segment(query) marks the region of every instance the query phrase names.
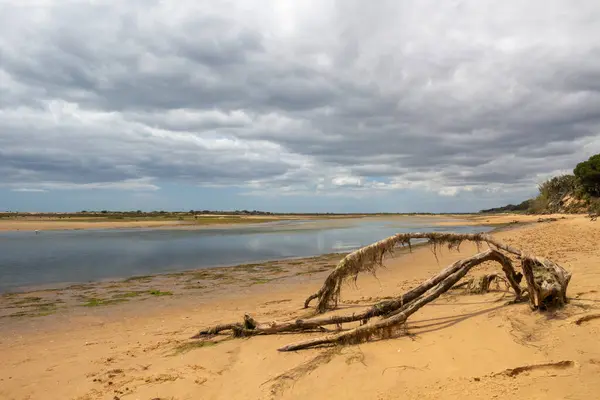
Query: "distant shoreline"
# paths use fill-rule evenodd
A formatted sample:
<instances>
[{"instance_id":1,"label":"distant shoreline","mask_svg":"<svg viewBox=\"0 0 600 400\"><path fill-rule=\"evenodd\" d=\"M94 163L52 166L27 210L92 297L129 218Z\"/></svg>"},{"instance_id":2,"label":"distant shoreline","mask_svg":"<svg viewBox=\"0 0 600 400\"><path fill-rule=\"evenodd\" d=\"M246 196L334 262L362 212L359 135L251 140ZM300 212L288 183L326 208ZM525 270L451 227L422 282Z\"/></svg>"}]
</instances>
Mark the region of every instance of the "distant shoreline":
<instances>
[{"instance_id":1,"label":"distant shoreline","mask_svg":"<svg viewBox=\"0 0 600 400\"><path fill-rule=\"evenodd\" d=\"M298 217L251 216L191 215L184 217L125 217L117 218L113 216L82 217L78 216L55 216L29 216L7 217L0 218L0 231L31 231L64 230L111 229L157 228L201 228L205 227L255 224L280 221L295 220L302 219Z\"/></svg>"},{"instance_id":2,"label":"distant shoreline","mask_svg":"<svg viewBox=\"0 0 600 400\"><path fill-rule=\"evenodd\" d=\"M19 214L12 215L0 214L0 231L32 231L65 230L110 229L158 228L199 229L208 227L259 224L279 221L345 219L364 218L386 218L407 217L434 218L455 216L461 218L459 214L341 214L292 214L270 215L239 215L217 214L196 214L182 213L180 214L172 214L144 216L116 215L112 214L102 215L56 214Z\"/></svg>"},{"instance_id":3,"label":"distant shoreline","mask_svg":"<svg viewBox=\"0 0 600 400\"><path fill-rule=\"evenodd\" d=\"M23 214L15 215L0 214L0 232L73 230L110 229L139 229L143 228L158 229L200 229L220 227L225 228L233 226L260 224L279 221L343 219L364 218L390 219L411 217L420 218L449 218L449 221L437 221L434 225L441 226L466 225L470 226L483 225L502 225L510 223L531 222L537 221L539 215L511 214L461 214L457 213L423 214L414 213L394 214L300 214L254 215L196 214L183 213L140 217L109 214L111 215L81 216L77 214ZM561 218L565 215L556 215Z\"/></svg>"}]
</instances>

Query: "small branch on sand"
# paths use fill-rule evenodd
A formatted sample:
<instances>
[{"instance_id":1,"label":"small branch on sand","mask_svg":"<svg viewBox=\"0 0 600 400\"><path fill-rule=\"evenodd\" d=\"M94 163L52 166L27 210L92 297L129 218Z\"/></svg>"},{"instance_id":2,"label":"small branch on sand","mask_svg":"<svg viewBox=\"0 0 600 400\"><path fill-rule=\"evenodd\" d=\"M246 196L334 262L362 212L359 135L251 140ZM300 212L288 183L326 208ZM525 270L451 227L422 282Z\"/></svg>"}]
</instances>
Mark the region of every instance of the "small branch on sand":
<instances>
[{"instance_id":1,"label":"small branch on sand","mask_svg":"<svg viewBox=\"0 0 600 400\"><path fill-rule=\"evenodd\" d=\"M587 322L596 319L600 319L600 314L592 314L581 317L574 322L577 325L581 325L585 322Z\"/></svg>"},{"instance_id":2,"label":"small branch on sand","mask_svg":"<svg viewBox=\"0 0 600 400\"><path fill-rule=\"evenodd\" d=\"M536 221L539 223L555 222L559 219L551 217L549 218L540 218Z\"/></svg>"},{"instance_id":3,"label":"small branch on sand","mask_svg":"<svg viewBox=\"0 0 600 400\"><path fill-rule=\"evenodd\" d=\"M408 369L413 370L417 370L421 371L425 369L428 369L428 365L424 366L426 367L421 368L405 365L401 365L397 366L394 366L386 368L382 371L382 375L384 375L386 371L387 371L391 369L401 369L405 370Z\"/></svg>"},{"instance_id":4,"label":"small branch on sand","mask_svg":"<svg viewBox=\"0 0 600 400\"><path fill-rule=\"evenodd\" d=\"M500 376L515 377L523 373L535 370L546 369L563 369L570 368L575 366L574 362L570 360L555 362L539 364L529 365L519 367L515 368L507 369L499 373L494 374L493 376Z\"/></svg>"}]
</instances>

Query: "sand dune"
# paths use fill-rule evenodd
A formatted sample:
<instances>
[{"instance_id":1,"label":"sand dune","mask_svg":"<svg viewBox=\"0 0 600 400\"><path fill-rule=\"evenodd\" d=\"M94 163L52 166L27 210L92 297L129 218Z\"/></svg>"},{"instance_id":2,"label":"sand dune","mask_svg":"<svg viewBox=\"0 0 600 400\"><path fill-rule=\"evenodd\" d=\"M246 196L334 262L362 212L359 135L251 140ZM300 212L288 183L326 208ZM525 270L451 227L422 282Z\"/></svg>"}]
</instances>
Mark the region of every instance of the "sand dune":
<instances>
[{"instance_id":1,"label":"sand dune","mask_svg":"<svg viewBox=\"0 0 600 400\"><path fill-rule=\"evenodd\" d=\"M554 260L574 273L569 293L571 301L567 307L555 313L532 313L527 304L509 305L510 293L496 291L483 295L446 294L409 319L407 334L398 338L352 346L284 353L276 352L277 348L308 335L284 335L225 340L215 345L198 347L188 340L200 327L239 319L247 311L260 320L296 318L307 314L301 307L306 295L317 289L326 273L302 274L261 284L248 285L241 281L222 289L217 288L204 294L164 296L123 304L92 308L76 307L43 318L0 318L0 398L5 399L298 399L491 399L592 399L600 394L600 319L589 319L577 324L583 317L600 313L600 225L581 216L553 222L523 226L495 234L505 241ZM410 254L400 255L388 261L377 277L360 276L357 289L349 285L343 292L343 308L359 310L383 297L404 291L458 258L460 254L445 252L437 262L428 248L421 248ZM465 244L461 253L473 253L477 249ZM480 273L491 267L483 267L473 273Z\"/></svg>"}]
</instances>

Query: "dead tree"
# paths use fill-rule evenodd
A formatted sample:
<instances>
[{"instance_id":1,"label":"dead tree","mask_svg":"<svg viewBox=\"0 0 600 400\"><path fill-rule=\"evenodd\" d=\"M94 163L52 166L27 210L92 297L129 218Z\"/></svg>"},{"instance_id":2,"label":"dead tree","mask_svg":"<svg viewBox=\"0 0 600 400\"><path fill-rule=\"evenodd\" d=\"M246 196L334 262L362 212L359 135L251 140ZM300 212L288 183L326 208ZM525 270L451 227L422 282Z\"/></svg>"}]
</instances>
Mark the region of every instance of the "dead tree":
<instances>
[{"instance_id":1,"label":"dead tree","mask_svg":"<svg viewBox=\"0 0 600 400\"><path fill-rule=\"evenodd\" d=\"M563 268L548 260L532 256L483 234L469 235L430 233L413 233L396 235L359 250L345 257L331 274L327 278L321 290L311 298L320 298L320 304L337 304L341 282L348 277L356 277L360 271L373 271L382 261L384 254L389 253L396 244L410 245L410 239L421 238L428 239L435 247L443 243L452 248L457 248L463 240L470 240L478 243L485 242L494 247L470 257L458 261L445 268L441 272L396 298L378 303L362 312L349 315L310 318L305 320L260 323L246 313L242 322L218 325L201 331L194 338L208 337L226 331L231 331L235 337L274 334L286 332L307 332L311 331L332 332L325 327L332 325L336 326L338 332L281 347L280 351L290 351L328 344L343 344L356 343L376 337L383 338L389 337L404 324L411 315L453 287L474 267L488 261L494 261L501 265L506 280L515 293L515 301L521 301L526 291L533 309L541 309L551 306L562 306L566 301L566 291L571 275ZM521 288L520 283L523 275L515 271L511 259L504 253L509 253L521 259L521 263L527 283L527 289ZM360 322L360 326L340 332L343 323ZM485 283L488 288L491 281L488 275Z\"/></svg>"}]
</instances>

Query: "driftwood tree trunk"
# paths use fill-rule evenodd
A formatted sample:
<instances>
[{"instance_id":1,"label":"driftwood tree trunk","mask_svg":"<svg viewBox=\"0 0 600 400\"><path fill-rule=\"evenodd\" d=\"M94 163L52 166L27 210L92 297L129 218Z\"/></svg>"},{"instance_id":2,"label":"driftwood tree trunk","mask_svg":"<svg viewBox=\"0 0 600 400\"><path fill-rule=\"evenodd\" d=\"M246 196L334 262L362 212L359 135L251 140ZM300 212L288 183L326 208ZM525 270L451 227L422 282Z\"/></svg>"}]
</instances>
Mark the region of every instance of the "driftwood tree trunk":
<instances>
[{"instance_id":1,"label":"driftwood tree trunk","mask_svg":"<svg viewBox=\"0 0 600 400\"><path fill-rule=\"evenodd\" d=\"M404 294L394 299L380 302L360 313L349 315L314 318L307 320L300 320L281 322L260 323L256 325L256 329L247 329L245 323L234 323L218 325L201 331L193 338L197 338L207 335L211 335L230 330L237 336L247 336L263 334L269 334L294 331L317 329L324 326L331 325L337 325L345 323L360 321L365 322L374 317L382 316L390 313L413 301L419 297L424 293L460 269L460 262L456 262L446 268L436 276L432 277Z\"/></svg>"},{"instance_id":2,"label":"driftwood tree trunk","mask_svg":"<svg viewBox=\"0 0 600 400\"><path fill-rule=\"evenodd\" d=\"M249 315L245 315L243 322L218 325L201 331L194 338L199 338L216 334L226 331L232 331L235 337L275 334L286 332L309 331L314 330L323 331L325 326L332 325L340 326L340 324L361 321L364 325L372 318L381 316L385 318L389 318L401 313L408 312L407 317L418 310L421 306L433 300L450 288L472 268L486 261L494 260L500 263L504 270L508 272L507 279L516 275L509 258L498 251L491 249L466 259L457 261L426 281L395 299L381 302L360 313L356 313L349 315L314 318L307 320L297 320L293 321L260 323L256 321ZM432 288L436 288L434 297L429 296L427 301L416 308L412 308L417 301ZM519 286L516 292L518 300L522 294ZM389 325L385 323L381 328L385 328ZM379 329L378 324L375 330Z\"/></svg>"},{"instance_id":3,"label":"driftwood tree trunk","mask_svg":"<svg viewBox=\"0 0 600 400\"><path fill-rule=\"evenodd\" d=\"M478 243L485 242L494 247L471 257L455 262L419 285L394 299L380 302L362 312L349 315L333 316L290 321L261 323L246 314L242 322L218 325L201 331L193 338L202 338L230 330L234 336L247 336L273 334L288 332L329 331L324 327L331 325L336 325L338 332L282 347L280 351L290 351L327 344L355 343L374 337L389 337L407 321L408 317L453 287L474 267L486 261L494 261L501 264L506 280L515 293L518 302L525 292L520 285L523 274L516 272L509 257L502 252L509 253L520 258L527 285L530 302L533 309L541 309L551 306L561 306L567 301L566 292L571 274L563 268L549 260L532 256L483 234L467 235L431 233L413 233L396 235L352 253L343 259L333 272L329 275L320 291L307 299L307 306L311 299L319 298L319 305L337 303L341 283L348 277L356 277L359 272L375 270L376 266L381 264L384 255L390 252L396 244L410 245L410 240L416 238L427 239L436 247L443 243L452 248L457 248L463 240L470 240ZM361 325L352 329L340 332L342 324L360 321ZM484 286L488 287L491 275L488 275ZM371 320L376 317L381 317L376 321Z\"/></svg>"}]
</instances>

